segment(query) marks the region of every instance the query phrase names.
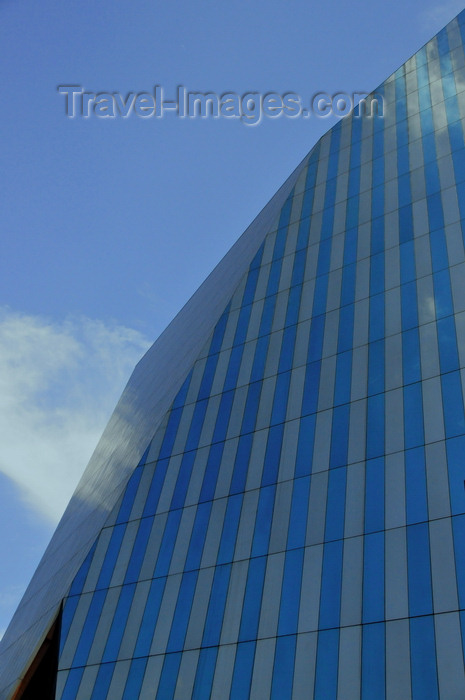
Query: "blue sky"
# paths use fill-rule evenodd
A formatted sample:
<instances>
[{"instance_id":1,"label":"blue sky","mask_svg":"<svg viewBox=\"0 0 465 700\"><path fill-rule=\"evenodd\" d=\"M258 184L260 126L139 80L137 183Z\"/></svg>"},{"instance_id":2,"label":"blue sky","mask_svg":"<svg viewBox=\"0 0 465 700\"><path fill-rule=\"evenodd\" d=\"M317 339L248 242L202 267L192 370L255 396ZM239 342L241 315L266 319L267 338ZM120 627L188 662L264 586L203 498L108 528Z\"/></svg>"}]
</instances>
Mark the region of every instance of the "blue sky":
<instances>
[{"instance_id":1,"label":"blue sky","mask_svg":"<svg viewBox=\"0 0 465 700\"><path fill-rule=\"evenodd\" d=\"M181 119L171 112L162 119L67 118L58 85L79 85L91 92L148 92L162 84L167 99L174 98L178 84L198 93L295 92L308 101L316 92L370 92L463 8L461 2L356 0L352 2L285 0L169 2L91 0L4 0L0 4L1 165L4 176L0 193L2 217L0 244L0 524L0 635L6 626L137 359L153 341L321 135L333 124L332 119L266 118L254 127L233 119Z\"/></svg>"}]
</instances>

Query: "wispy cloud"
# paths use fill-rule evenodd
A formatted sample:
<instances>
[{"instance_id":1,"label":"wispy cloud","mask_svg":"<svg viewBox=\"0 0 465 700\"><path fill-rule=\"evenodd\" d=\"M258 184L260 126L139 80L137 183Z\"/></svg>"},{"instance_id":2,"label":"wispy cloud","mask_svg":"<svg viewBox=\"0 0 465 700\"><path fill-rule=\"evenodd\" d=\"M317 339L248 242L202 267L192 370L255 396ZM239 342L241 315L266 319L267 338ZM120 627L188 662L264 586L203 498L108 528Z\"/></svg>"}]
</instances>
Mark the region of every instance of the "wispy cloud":
<instances>
[{"instance_id":1,"label":"wispy cloud","mask_svg":"<svg viewBox=\"0 0 465 700\"><path fill-rule=\"evenodd\" d=\"M60 517L87 463L134 365L149 346L148 340L138 331L85 318L71 318L59 323L40 317L17 313L7 309L0 309L0 469L18 484L25 500L54 522Z\"/></svg>"},{"instance_id":2,"label":"wispy cloud","mask_svg":"<svg viewBox=\"0 0 465 700\"><path fill-rule=\"evenodd\" d=\"M454 18L463 8L463 0L446 0L441 3L434 2L429 6L425 4L420 13L420 24L422 29L428 32L431 36L437 33L444 26Z\"/></svg>"},{"instance_id":3,"label":"wispy cloud","mask_svg":"<svg viewBox=\"0 0 465 700\"><path fill-rule=\"evenodd\" d=\"M24 592L25 587L22 583L5 585L2 583L0 595L0 640L1 640L6 630L6 626L18 604Z\"/></svg>"}]
</instances>

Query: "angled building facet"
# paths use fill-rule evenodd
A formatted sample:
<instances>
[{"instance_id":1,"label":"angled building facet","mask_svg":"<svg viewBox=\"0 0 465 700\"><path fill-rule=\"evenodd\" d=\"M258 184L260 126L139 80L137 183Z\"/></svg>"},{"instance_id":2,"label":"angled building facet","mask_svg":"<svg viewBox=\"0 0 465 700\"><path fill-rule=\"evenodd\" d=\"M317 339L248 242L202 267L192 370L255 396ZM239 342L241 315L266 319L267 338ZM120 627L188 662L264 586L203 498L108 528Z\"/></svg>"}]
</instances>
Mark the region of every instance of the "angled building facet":
<instances>
[{"instance_id":1,"label":"angled building facet","mask_svg":"<svg viewBox=\"0 0 465 700\"><path fill-rule=\"evenodd\" d=\"M382 112L345 117L322 138L137 366L0 647L0 698L76 700L264 699L452 699L465 697L463 634L465 603L465 425L463 391L465 356L465 53L465 11L376 89Z\"/></svg>"}]
</instances>

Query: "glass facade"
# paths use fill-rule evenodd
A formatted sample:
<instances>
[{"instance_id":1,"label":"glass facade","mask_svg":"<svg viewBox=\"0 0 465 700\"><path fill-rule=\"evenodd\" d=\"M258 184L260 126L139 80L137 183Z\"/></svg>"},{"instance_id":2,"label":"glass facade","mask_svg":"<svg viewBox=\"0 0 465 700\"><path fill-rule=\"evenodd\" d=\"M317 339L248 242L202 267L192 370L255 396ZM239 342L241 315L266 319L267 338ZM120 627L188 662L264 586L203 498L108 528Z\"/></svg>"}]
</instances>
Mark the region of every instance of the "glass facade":
<instances>
[{"instance_id":1,"label":"glass facade","mask_svg":"<svg viewBox=\"0 0 465 700\"><path fill-rule=\"evenodd\" d=\"M465 11L376 89L384 102L382 115L344 117L312 149L295 184L203 348L72 583L63 604L56 700L207 700L302 700L460 699L465 697L465 421L463 391L465 376Z\"/></svg>"}]
</instances>

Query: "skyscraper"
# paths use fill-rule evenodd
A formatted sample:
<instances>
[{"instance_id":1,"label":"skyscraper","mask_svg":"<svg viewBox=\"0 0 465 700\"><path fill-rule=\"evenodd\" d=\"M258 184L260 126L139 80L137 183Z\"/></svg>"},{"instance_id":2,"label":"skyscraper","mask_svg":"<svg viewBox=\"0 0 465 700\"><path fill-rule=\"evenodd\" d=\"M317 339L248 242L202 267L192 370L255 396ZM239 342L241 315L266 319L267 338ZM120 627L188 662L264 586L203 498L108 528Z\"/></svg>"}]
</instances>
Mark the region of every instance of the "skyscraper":
<instances>
[{"instance_id":1,"label":"skyscraper","mask_svg":"<svg viewBox=\"0 0 465 700\"><path fill-rule=\"evenodd\" d=\"M383 116L354 115L340 121L317 144L138 365L0 647L0 697L69 700L270 699L452 699L465 697L464 651L465 567L465 425L463 391L465 356L465 253L462 223L465 217L465 11L375 90L383 99Z\"/></svg>"}]
</instances>

